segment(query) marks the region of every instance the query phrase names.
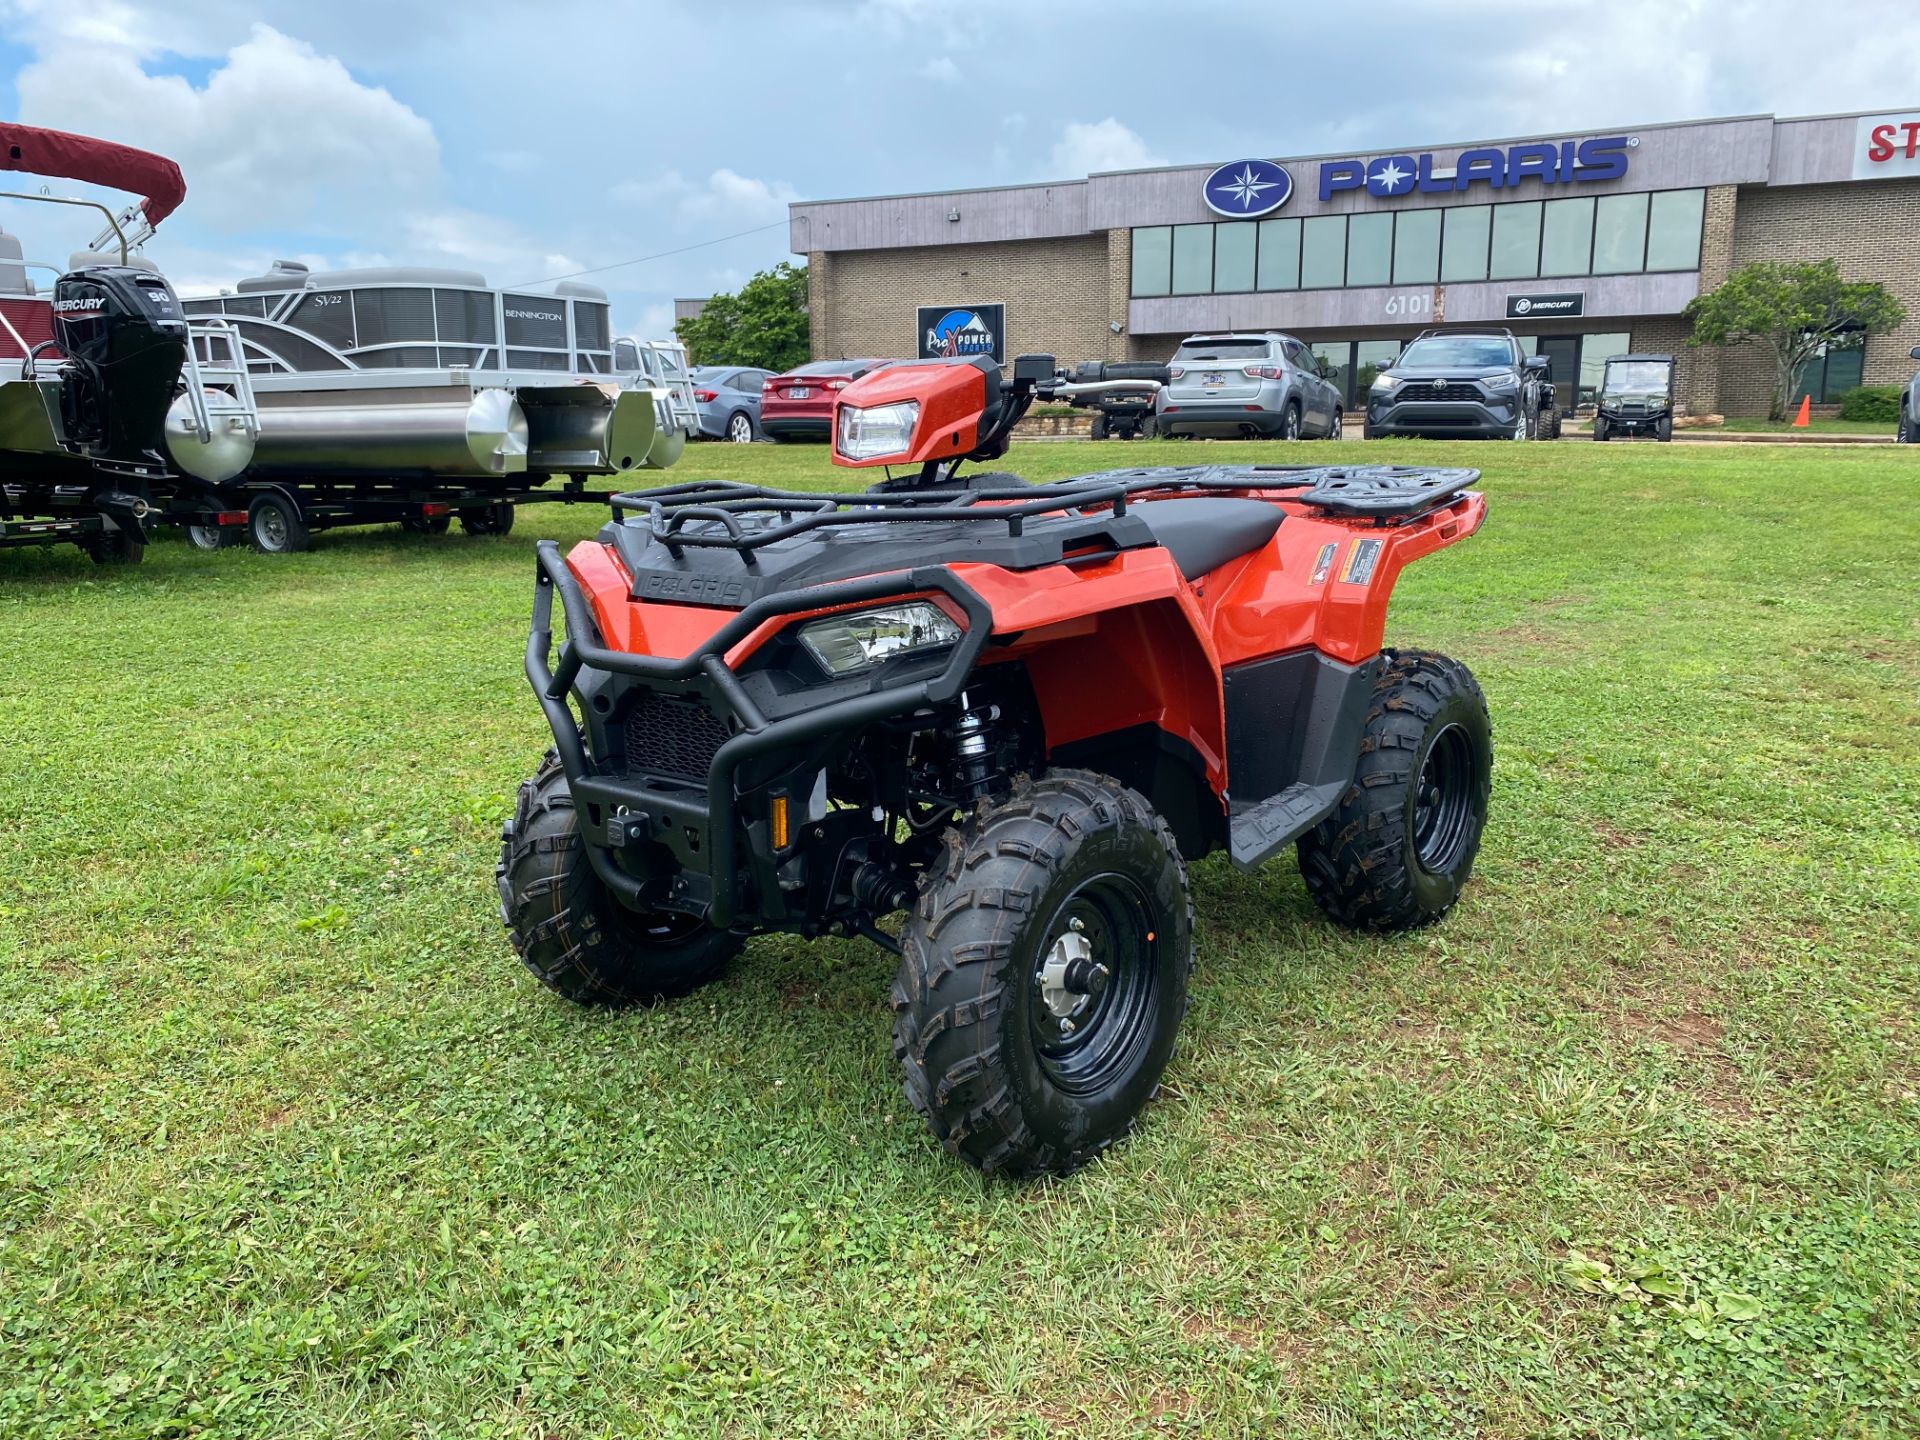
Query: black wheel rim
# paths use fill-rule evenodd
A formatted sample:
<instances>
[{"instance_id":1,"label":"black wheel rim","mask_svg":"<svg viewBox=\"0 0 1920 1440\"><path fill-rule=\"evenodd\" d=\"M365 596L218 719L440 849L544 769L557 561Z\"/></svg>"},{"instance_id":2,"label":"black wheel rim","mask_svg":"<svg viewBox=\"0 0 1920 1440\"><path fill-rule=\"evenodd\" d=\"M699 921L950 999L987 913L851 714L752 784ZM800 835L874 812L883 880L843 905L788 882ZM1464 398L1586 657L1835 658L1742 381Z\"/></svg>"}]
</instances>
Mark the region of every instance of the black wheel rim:
<instances>
[{"instance_id":1,"label":"black wheel rim","mask_svg":"<svg viewBox=\"0 0 1920 1440\"><path fill-rule=\"evenodd\" d=\"M1419 864L1430 873L1450 873L1462 860L1472 825L1475 770L1472 742L1463 727L1452 723L1441 730L1430 745L1415 786L1412 824L1414 848Z\"/></svg>"},{"instance_id":2,"label":"black wheel rim","mask_svg":"<svg viewBox=\"0 0 1920 1440\"><path fill-rule=\"evenodd\" d=\"M1089 1094L1107 1087L1137 1065L1150 1043L1157 986L1155 956L1160 937L1146 893L1130 878L1109 872L1084 882L1069 895L1047 927L1030 982L1028 1029L1042 1070L1054 1087L1070 1093ZM1092 966L1104 967L1105 977L1097 979L1088 972ZM1062 974L1062 955L1070 956L1066 968L1078 973ZM1066 979L1070 994L1062 998L1059 981Z\"/></svg>"}]
</instances>

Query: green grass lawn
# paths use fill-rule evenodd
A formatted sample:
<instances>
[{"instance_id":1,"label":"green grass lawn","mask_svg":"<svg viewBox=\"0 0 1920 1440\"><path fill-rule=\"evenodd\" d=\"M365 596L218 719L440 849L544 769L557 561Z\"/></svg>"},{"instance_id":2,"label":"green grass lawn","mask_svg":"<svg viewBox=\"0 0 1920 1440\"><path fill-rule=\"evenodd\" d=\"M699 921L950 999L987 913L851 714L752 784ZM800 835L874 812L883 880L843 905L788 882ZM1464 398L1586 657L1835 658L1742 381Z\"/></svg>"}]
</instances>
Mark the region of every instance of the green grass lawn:
<instances>
[{"instance_id":1,"label":"green grass lawn","mask_svg":"<svg viewBox=\"0 0 1920 1440\"><path fill-rule=\"evenodd\" d=\"M1139 1135L1080 1177L1039 1187L987 1181L941 1155L900 1096L887 1040L890 958L865 943L761 939L721 984L655 1012L582 1013L539 990L504 942L491 881L500 819L548 741L520 673L535 537L589 535L597 511L532 508L507 540L341 530L282 560L157 543L141 568L99 572L75 551L0 555L0 1436L467 1436L1902 1436L1920 1432L1920 660L1920 458L1904 452L1614 446L1190 445L1027 445L1009 463L1035 477L1151 460L1422 459L1484 466L1492 514L1480 536L1407 572L1389 634L1469 661L1491 699L1497 754L1493 821L1467 898L1437 929L1395 939L1344 934L1317 917L1290 859L1244 877L1217 858L1194 867L1201 956L1182 1050ZM671 474L792 482L825 474L822 450L703 446Z\"/></svg>"},{"instance_id":2,"label":"green grass lawn","mask_svg":"<svg viewBox=\"0 0 1920 1440\"><path fill-rule=\"evenodd\" d=\"M1811 418L1807 427L1795 427L1791 421L1772 421L1762 417L1729 417L1722 425L1696 428L1695 433L1711 433L1716 430L1739 433L1801 433L1880 436L1891 438L1897 427L1893 421L1863 421L1834 418Z\"/></svg>"}]
</instances>

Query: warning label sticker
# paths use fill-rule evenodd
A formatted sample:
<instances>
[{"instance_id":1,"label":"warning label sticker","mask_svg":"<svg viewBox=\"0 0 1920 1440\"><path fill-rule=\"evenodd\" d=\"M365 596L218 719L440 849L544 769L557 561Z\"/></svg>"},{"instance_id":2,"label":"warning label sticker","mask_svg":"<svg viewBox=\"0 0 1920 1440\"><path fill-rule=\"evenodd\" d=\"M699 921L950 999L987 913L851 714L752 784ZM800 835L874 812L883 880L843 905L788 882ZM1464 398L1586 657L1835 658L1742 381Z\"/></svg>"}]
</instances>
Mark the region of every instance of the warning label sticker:
<instances>
[{"instance_id":1,"label":"warning label sticker","mask_svg":"<svg viewBox=\"0 0 1920 1440\"><path fill-rule=\"evenodd\" d=\"M1345 583L1364 585L1369 582L1373 574L1383 542L1377 539L1362 539L1356 541L1348 557L1340 578Z\"/></svg>"},{"instance_id":2,"label":"warning label sticker","mask_svg":"<svg viewBox=\"0 0 1920 1440\"><path fill-rule=\"evenodd\" d=\"M1328 542L1320 548L1311 576L1310 585L1317 586L1324 583L1330 572L1337 549L1337 542Z\"/></svg>"}]
</instances>

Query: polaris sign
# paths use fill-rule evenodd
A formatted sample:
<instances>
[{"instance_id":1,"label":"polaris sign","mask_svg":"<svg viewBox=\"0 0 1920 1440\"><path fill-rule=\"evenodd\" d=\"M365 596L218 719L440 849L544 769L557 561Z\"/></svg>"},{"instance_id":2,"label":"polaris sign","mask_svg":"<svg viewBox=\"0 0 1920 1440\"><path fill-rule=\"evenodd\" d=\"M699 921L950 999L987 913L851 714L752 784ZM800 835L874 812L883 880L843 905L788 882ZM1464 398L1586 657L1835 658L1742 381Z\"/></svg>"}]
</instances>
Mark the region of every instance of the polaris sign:
<instances>
[{"instance_id":1,"label":"polaris sign","mask_svg":"<svg viewBox=\"0 0 1920 1440\"><path fill-rule=\"evenodd\" d=\"M1513 188L1531 178L1547 185L1615 180L1627 175L1630 150L1638 143L1629 137L1620 136L1577 141L1523 143L1504 148L1476 148L1464 150L1452 170L1436 168L1433 154L1385 156L1366 162L1356 159L1325 162L1320 166L1319 197L1324 202L1343 192L1365 189L1372 196L1389 200L1414 193L1433 194L1463 192L1478 184L1492 189Z\"/></svg>"},{"instance_id":2,"label":"polaris sign","mask_svg":"<svg viewBox=\"0 0 1920 1440\"><path fill-rule=\"evenodd\" d=\"M1292 177L1284 167L1272 161L1249 159L1229 163L1218 167L1208 175L1203 185L1205 204L1216 213L1233 219L1252 219L1268 215L1282 207L1290 197L1293 187Z\"/></svg>"}]
</instances>

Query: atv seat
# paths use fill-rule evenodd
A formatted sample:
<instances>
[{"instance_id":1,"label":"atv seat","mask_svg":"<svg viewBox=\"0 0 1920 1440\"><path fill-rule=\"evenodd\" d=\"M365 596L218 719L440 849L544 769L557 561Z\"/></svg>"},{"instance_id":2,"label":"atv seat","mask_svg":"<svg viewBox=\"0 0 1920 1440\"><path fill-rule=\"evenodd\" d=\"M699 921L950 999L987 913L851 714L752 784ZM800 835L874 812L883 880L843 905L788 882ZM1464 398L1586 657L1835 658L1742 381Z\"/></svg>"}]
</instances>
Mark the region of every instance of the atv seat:
<instances>
[{"instance_id":1,"label":"atv seat","mask_svg":"<svg viewBox=\"0 0 1920 1440\"><path fill-rule=\"evenodd\" d=\"M1143 502L1129 507L1128 513L1142 519L1159 545L1170 553L1184 578L1195 581L1229 561L1263 546L1276 533L1284 514L1278 506L1258 500L1234 498L1197 498Z\"/></svg>"}]
</instances>

